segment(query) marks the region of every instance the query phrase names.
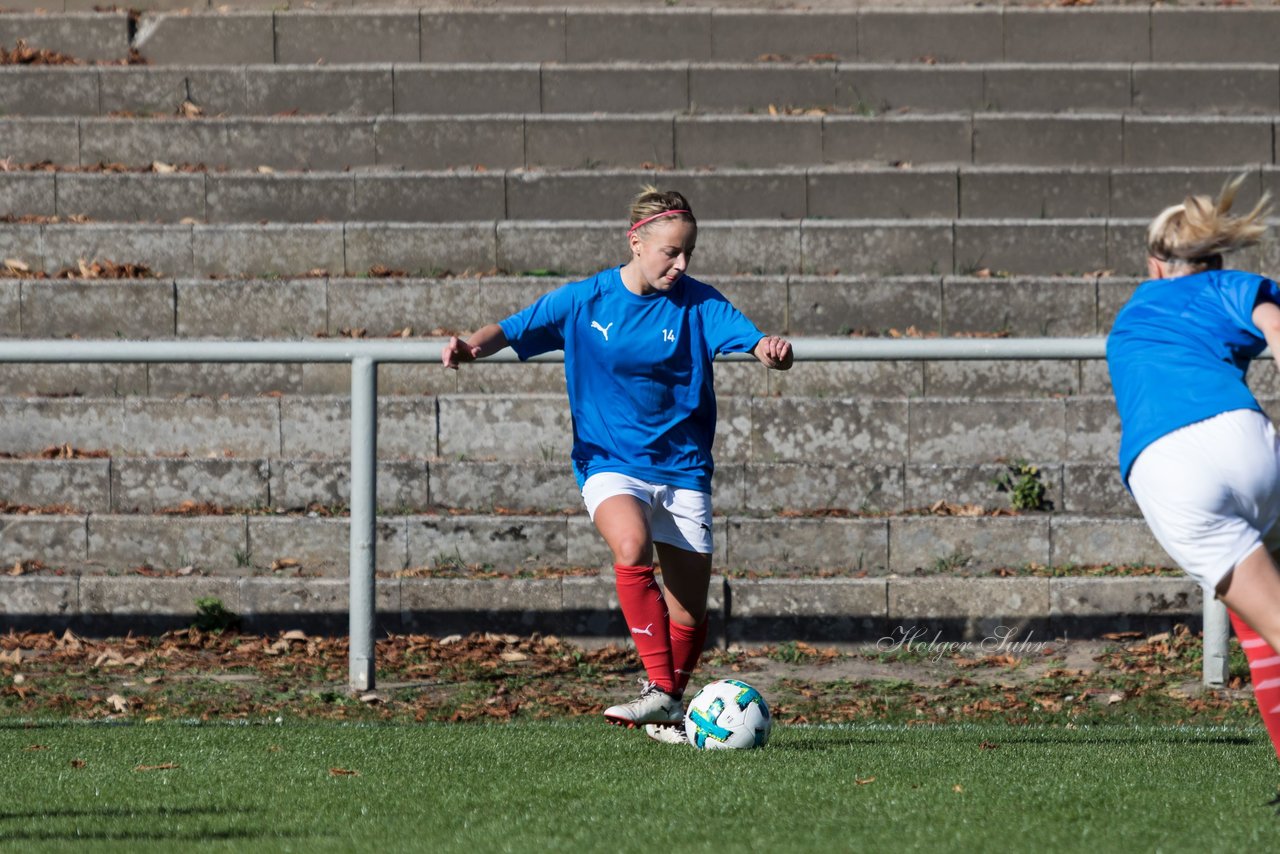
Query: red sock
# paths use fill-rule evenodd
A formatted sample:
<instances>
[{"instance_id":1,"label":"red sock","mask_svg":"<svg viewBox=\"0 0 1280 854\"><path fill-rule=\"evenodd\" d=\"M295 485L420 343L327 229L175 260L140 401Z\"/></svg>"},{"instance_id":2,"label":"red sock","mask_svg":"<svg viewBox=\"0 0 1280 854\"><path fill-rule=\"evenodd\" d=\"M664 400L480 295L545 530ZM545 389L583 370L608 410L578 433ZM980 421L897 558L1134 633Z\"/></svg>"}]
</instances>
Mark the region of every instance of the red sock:
<instances>
[{"instance_id":1,"label":"red sock","mask_svg":"<svg viewBox=\"0 0 1280 854\"><path fill-rule=\"evenodd\" d=\"M691 627L684 626L675 622L670 622L670 631L672 658L674 668L675 694L682 696L698 663L708 632L708 620L705 615L699 625Z\"/></svg>"},{"instance_id":2,"label":"red sock","mask_svg":"<svg viewBox=\"0 0 1280 854\"><path fill-rule=\"evenodd\" d=\"M1232 611L1228 611L1232 624L1249 662L1255 697L1261 715L1274 747L1280 758L1280 658L1270 645Z\"/></svg>"},{"instance_id":3,"label":"red sock","mask_svg":"<svg viewBox=\"0 0 1280 854\"><path fill-rule=\"evenodd\" d=\"M649 679L668 693L675 694L668 610L662 592L657 583L652 565L644 566L615 565L616 587L621 610Z\"/></svg>"}]
</instances>

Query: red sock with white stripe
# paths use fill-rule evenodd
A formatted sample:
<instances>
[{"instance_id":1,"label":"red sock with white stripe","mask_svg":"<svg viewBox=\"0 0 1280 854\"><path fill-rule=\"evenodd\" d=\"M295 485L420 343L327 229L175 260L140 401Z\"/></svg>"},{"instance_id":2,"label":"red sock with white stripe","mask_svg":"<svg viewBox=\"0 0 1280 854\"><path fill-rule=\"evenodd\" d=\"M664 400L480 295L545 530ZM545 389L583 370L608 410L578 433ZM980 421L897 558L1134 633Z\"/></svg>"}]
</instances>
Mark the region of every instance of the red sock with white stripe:
<instances>
[{"instance_id":1,"label":"red sock with white stripe","mask_svg":"<svg viewBox=\"0 0 1280 854\"><path fill-rule=\"evenodd\" d=\"M687 687L704 647L708 631L708 620L706 615L697 626L689 627L671 621L670 626L671 649L675 683L675 695L682 695Z\"/></svg>"},{"instance_id":2,"label":"red sock with white stripe","mask_svg":"<svg viewBox=\"0 0 1280 854\"><path fill-rule=\"evenodd\" d=\"M662 592L656 580L653 566L630 566L615 564L616 589L623 616L649 679L669 694L677 694L673 672L668 609Z\"/></svg>"},{"instance_id":3,"label":"red sock with white stripe","mask_svg":"<svg viewBox=\"0 0 1280 854\"><path fill-rule=\"evenodd\" d=\"M1232 611L1229 611L1231 622L1249 663L1255 698L1264 723L1279 758L1280 756L1280 657L1272 647Z\"/></svg>"}]
</instances>

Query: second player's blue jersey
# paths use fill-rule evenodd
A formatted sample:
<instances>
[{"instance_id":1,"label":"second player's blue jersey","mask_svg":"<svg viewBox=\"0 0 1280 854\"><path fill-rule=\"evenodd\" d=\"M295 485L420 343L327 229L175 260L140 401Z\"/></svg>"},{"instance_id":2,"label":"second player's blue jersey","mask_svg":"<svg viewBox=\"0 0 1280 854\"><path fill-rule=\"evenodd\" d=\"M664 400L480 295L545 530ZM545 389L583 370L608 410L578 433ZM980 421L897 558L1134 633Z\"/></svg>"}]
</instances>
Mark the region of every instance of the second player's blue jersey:
<instances>
[{"instance_id":1,"label":"second player's blue jersey","mask_svg":"<svg viewBox=\"0 0 1280 854\"><path fill-rule=\"evenodd\" d=\"M498 324L521 360L562 348L565 354L565 373L574 431L572 456L577 483L598 472L617 472L652 482L710 492L713 467L711 452L717 416L711 365L716 354L750 351L764 334L714 288L684 275L669 292L638 296L625 288L618 268L610 268L584 280L563 286Z\"/></svg>"},{"instance_id":2,"label":"second player's blue jersey","mask_svg":"<svg viewBox=\"0 0 1280 854\"><path fill-rule=\"evenodd\" d=\"M1251 361L1267 345L1251 314L1260 301L1280 302L1280 291L1274 281L1252 273L1226 270L1144 282L1117 315L1107 340L1107 360L1122 428L1119 462L1126 485L1132 464L1147 445L1178 428L1236 409L1262 410L1244 380Z\"/></svg>"}]
</instances>

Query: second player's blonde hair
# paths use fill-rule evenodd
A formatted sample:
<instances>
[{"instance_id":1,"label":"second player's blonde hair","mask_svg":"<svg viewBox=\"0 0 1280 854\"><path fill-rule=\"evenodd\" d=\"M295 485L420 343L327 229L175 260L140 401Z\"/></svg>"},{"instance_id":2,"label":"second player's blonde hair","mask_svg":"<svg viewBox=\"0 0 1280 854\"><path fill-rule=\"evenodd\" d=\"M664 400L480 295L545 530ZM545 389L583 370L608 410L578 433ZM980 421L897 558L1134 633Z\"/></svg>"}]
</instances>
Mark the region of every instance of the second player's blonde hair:
<instances>
[{"instance_id":1,"label":"second player's blonde hair","mask_svg":"<svg viewBox=\"0 0 1280 854\"><path fill-rule=\"evenodd\" d=\"M1249 213L1241 215L1230 215L1230 209L1247 175L1242 174L1225 183L1217 199L1202 195L1189 195L1183 203L1171 206L1160 212L1148 226L1146 240L1148 254L1160 261L1171 262L1199 270L1221 268L1223 254L1257 244L1267 229L1264 219L1270 211L1268 193L1264 195Z\"/></svg>"}]
</instances>

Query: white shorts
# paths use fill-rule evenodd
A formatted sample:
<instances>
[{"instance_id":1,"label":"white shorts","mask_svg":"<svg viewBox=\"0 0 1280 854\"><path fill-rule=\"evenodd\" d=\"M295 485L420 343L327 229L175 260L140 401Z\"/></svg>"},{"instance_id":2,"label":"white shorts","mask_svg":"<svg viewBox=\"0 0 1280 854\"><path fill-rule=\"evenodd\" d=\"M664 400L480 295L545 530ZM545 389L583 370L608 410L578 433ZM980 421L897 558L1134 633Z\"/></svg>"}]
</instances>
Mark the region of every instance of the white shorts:
<instances>
[{"instance_id":1,"label":"white shorts","mask_svg":"<svg viewBox=\"0 0 1280 854\"><path fill-rule=\"evenodd\" d=\"M1275 428L1264 414L1250 410L1233 410L1179 429L1158 439L1142 451L1130 469L1129 486L1148 524L1159 543L1210 596L1238 563L1261 544L1274 552L1280 545L1280 454Z\"/></svg>"},{"instance_id":2,"label":"white shorts","mask_svg":"<svg viewBox=\"0 0 1280 854\"><path fill-rule=\"evenodd\" d=\"M595 511L604 500L617 495L632 495L648 507L652 541L665 543L690 551L702 554L713 554L712 516L711 495L700 491L651 483L619 473L601 472L591 476L585 481L582 492L589 515L594 519Z\"/></svg>"}]
</instances>

